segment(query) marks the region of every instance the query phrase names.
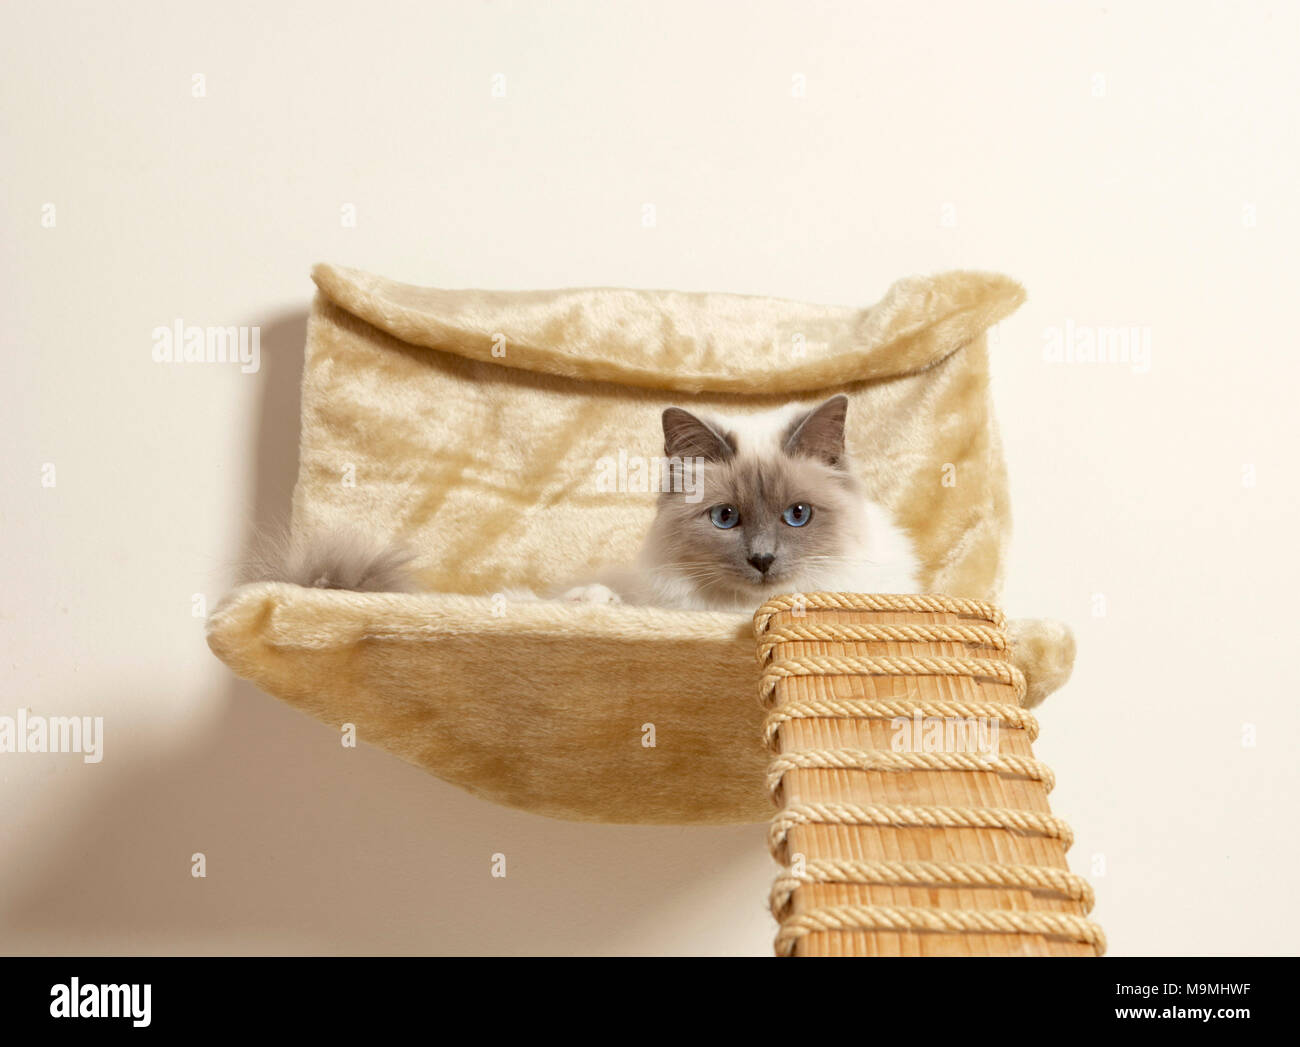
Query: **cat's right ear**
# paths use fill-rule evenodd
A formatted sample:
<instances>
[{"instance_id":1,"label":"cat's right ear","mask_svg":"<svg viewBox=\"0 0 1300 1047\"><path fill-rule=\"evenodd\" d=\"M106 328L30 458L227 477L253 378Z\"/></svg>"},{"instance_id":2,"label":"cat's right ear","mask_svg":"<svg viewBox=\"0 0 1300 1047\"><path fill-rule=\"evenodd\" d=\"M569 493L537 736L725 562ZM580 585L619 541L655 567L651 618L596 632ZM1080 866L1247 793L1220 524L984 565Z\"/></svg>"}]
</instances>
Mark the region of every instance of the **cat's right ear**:
<instances>
[{"instance_id":1,"label":"cat's right ear","mask_svg":"<svg viewBox=\"0 0 1300 1047\"><path fill-rule=\"evenodd\" d=\"M663 413L662 417L665 445L665 455L669 458L702 458L708 461L723 461L729 459L736 451L735 437L729 433L723 433L706 421L681 408L669 407Z\"/></svg>"},{"instance_id":2,"label":"cat's right ear","mask_svg":"<svg viewBox=\"0 0 1300 1047\"><path fill-rule=\"evenodd\" d=\"M845 428L849 398L843 394L837 394L805 414L794 419L787 431L784 447L787 454L800 454L820 460L834 467L841 467L845 448Z\"/></svg>"}]
</instances>

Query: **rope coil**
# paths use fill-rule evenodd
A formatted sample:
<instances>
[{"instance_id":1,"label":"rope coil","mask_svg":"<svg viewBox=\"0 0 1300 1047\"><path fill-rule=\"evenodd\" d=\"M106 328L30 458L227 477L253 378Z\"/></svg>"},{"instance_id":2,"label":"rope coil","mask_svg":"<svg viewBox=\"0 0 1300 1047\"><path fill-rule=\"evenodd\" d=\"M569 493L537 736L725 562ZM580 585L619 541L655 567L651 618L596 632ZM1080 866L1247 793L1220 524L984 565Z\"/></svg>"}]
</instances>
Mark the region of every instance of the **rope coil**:
<instances>
[{"instance_id":1,"label":"rope coil","mask_svg":"<svg viewBox=\"0 0 1300 1047\"><path fill-rule=\"evenodd\" d=\"M769 849L776 860L784 864L784 850L790 830L799 825L837 825L891 827L999 829L1023 835L1037 835L1059 839L1067 850L1073 844L1073 834L1068 824L1055 816L1020 809L987 807L957 807L937 805L812 803L786 806L773 817L769 827Z\"/></svg>"},{"instance_id":2,"label":"rope coil","mask_svg":"<svg viewBox=\"0 0 1300 1047\"><path fill-rule=\"evenodd\" d=\"M767 629L760 634L757 649L759 665L764 665L771 657L774 647L780 644L795 642L861 643L875 642L888 643L958 643L1001 650L1007 649L1006 634L1000 630L986 625L871 625L813 622L805 624L792 624Z\"/></svg>"},{"instance_id":3,"label":"rope coil","mask_svg":"<svg viewBox=\"0 0 1300 1047\"><path fill-rule=\"evenodd\" d=\"M874 931L938 933L1037 934L1083 942L1092 946L1100 955L1106 948L1105 936L1098 925L1082 917L1064 913L984 909L947 910L918 907L874 905L840 905L817 908L791 917L782 924L776 940L777 953L784 956L792 955L799 940L811 933L828 931L847 932L870 932Z\"/></svg>"},{"instance_id":4,"label":"rope coil","mask_svg":"<svg viewBox=\"0 0 1300 1047\"><path fill-rule=\"evenodd\" d=\"M915 771L970 771L1012 775L1042 782L1049 793L1055 786L1054 774L1047 765L1033 758L1008 754L992 756L969 752L896 752L889 750L829 749L813 750L809 749L781 754L768 765L767 787L774 804L778 804L782 782L787 772L797 769L828 769L904 773Z\"/></svg>"},{"instance_id":5,"label":"rope coil","mask_svg":"<svg viewBox=\"0 0 1300 1047\"><path fill-rule=\"evenodd\" d=\"M807 655L776 659L768 664L761 677L760 699L765 706L772 706L778 681L792 677L880 675L887 676L960 676L986 679L1013 687L1018 705L1026 694L1026 682L1022 672L1011 663L992 659L934 656L928 657L892 656L888 657Z\"/></svg>"},{"instance_id":6,"label":"rope coil","mask_svg":"<svg viewBox=\"0 0 1300 1047\"><path fill-rule=\"evenodd\" d=\"M1052 893L1082 904L1085 912L1090 912L1095 902L1094 890L1084 878L1064 870L1045 866L925 860L903 861L869 861L850 859L807 859L798 873L788 865L774 882L770 898L772 915L779 921L783 919L798 887L816 884L845 884L869 886L1009 888Z\"/></svg>"},{"instance_id":7,"label":"rope coil","mask_svg":"<svg viewBox=\"0 0 1300 1047\"><path fill-rule=\"evenodd\" d=\"M755 634L760 635L767 630L772 616L792 611L796 616L809 609L902 613L946 613L986 622L999 630L1005 629L1006 621L1003 612L996 605L982 601L937 595L871 594L828 592L817 592L804 594L790 594L776 597L764 603L756 612L754 618Z\"/></svg>"},{"instance_id":8,"label":"rope coil","mask_svg":"<svg viewBox=\"0 0 1300 1047\"><path fill-rule=\"evenodd\" d=\"M1039 723L1032 714L1018 706L1002 703L920 699L902 699L821 699L805 701L785 701L768 713L764 723L764 738L769 748L775 750L778 732L784 724L796 719L886 719L922 717L997 721L1000 728L1025 730L1030 743L1038 738Z\"/></svg>"}]
</instances>

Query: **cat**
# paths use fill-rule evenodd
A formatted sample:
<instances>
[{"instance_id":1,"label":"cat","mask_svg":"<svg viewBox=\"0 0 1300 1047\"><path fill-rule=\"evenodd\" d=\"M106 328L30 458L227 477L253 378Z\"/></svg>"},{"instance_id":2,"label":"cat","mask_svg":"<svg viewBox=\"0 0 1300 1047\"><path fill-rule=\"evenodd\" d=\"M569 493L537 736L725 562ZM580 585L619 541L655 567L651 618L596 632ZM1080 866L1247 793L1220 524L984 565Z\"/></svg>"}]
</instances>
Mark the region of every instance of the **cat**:
<instances>
[{"instance_id":1,"label":"cat","mask_svg":"<svg viewBox=\"0 0 1300 1047\"><path fill-rule=\"evenodd\" d=\"M672 464L650 530L634 563L599 570L590 580L562 585L545 597L521 590L508 591L508 598L556 598L576 603L633 604L688 610L751 611L774 594L821 591L908 593L919 591L920 567L912 543L883 507L869 497L854 472L844 447L848 400L842 393L811 409L794 406L736 419L698 415L680 407L668 407L662 414L665 458ZM303 543L289 541L278 556L278 569L261 575L306 586L374 591L415 591L412 549L396 546L377 549L361 535L341 529ZM691 484L684 483L680 470L699 463Z\"/></svg>"},{"instance_id":2,"label":"cat","mask_svg":"<svg viewBox=\"0 0 1300 1047\"><path fill-rule=\"evenodd\" d=\"M665 458L674 463L672 481L660 495L656 515L634 566L606 570L595 582L568 590L563 597L586 602L621 602L698 610L751 611L771 596L783 593L825 591L910 593L918 591L920 567L911 542L882 506L868 497L846 454L845 439L848 398L839 394L812 409L792 407L742 418L704 417L674 406L662 413ZM702 462L691 486L704 494L698 501L685 497L678 459Z\"/></svg>"}]
</instances>

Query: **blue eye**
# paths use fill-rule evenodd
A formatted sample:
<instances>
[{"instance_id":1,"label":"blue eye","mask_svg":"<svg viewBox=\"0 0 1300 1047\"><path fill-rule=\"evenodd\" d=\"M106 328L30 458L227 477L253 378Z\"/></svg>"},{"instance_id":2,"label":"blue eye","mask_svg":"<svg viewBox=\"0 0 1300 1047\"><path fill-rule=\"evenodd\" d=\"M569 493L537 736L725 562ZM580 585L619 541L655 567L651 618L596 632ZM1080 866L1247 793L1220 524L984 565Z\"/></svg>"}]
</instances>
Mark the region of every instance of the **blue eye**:
<instances>
[{"instance_id":1,"label":"blue eye","mask_svg":"<svg viewBox=\"0 0 1300 1047\"><path fill-rule=\"evenodd\" d=\"M805 503L795 503L784 510L781 516L787 525L794 527L801 527L808 523L813 513L812 507Z\"/></svg>"},{"instance_id":2,"label":"blue eye","mask_svg":"<svg viewBox=\"0 0 1300 1047\"><path fill-rule=\"evenodd\" d=\"M719 505L711 508L709 512L710 519L715 527L722 529L729 529L735 527L740 521L740 515L737 509L731 505Z\"/></svg>"}]
</instances>

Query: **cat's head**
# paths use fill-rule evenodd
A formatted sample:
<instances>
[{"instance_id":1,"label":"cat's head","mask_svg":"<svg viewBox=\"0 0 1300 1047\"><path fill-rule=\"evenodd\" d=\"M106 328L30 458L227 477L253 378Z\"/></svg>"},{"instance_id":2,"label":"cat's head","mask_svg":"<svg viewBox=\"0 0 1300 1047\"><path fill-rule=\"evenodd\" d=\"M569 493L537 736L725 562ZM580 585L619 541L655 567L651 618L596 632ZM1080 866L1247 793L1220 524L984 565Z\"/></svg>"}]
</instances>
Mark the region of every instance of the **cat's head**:
<instances>
[{"instance_id":1,"label":"cat's head","mask_svg":"<svg viewBox=\"0 0 1300 1047\"><path fill-rule=\"evenodd\" d=\"M846 396L836 395L813 409L791 410L728 422L700 416L677 406L663 412L665 455L677 470L676 460L700 462L689 499L680 489L662 492L648 548L656 567L665 568L707 598L759 603L768 594L816 589L818 577L834 577L861 540L864 522L863 496L846 460L845 447Z\"/></svg>"}]
</instances>

